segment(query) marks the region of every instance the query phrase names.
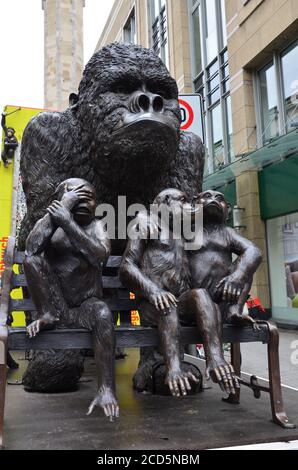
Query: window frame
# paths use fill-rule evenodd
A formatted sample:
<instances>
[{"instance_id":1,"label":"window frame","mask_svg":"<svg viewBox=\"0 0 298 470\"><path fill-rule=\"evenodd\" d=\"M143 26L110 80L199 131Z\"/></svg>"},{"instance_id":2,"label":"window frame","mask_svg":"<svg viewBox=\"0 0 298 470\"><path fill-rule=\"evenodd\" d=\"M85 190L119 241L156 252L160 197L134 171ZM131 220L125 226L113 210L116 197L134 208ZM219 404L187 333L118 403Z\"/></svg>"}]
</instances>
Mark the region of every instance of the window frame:
<instances>
[{"instance_id":1,"label":"window frame","mask_svg":"<svg viewBox=\"0 0 298 470\"><path fill-rule=\"evenodd\" d=\"M212 114L212 110L219 105L221 109L222 130L223 136L222 142L223 150L223 159L224 165L228 164L234 159L234 154L229 147L228 124L228 118L226 98L231 94L229 88L224 88L229 81L229 74L225 75L224 71L226 66L228 66L228 57L227 46L224 42L223 29L225 26L222 22L222 17L221 4L220 0L215 0L216 12L217 44L217 54L211 62L207 64L207 54L205 38L207 29L206 6L206 0L188 0L191 64L192 82L194 93L201 93L203 105L204 130L205 134L204 137L207 144L208 152L207 166L209 174L222 168L220 165L216 168L215 155L213 149ZM201 59L202 69L199 73L195 75L195 59L194 34L193 15L198 7L200 7L200 29ZM219 90L219 98L212 103L209 102L209 98L212 94L209 85L211 81L218 74L218 83L212 93ZM209 77L207 71L217 62L217 71ZM198 81L202 82L199 87L195 86ZM227 54L226 60L222 59Z\"/></svg>"},{"instance_id":2,"label":"window frame","mask_svg":"<svg viewBox=\"0 0 298 470\"><path fill-rule=\"evenodd\" d=\"M287 124L285 103L284 86L282 68L282 58L284 52L291 49L291 46L297 43L297 39L292 41L285 47L273 53L272 58L263 65L254 71L253 76L254 99L255 103L255 109L257 132L257 148L261 148L268 142L264 140L264 130L262 124L262 114L261 89L260 72L271 63L273 63L274 70L277 90L277 101L278 123L278 128L279 136L285 135L291 131L287 131Z\"/></svg>"},{"instance_id":3,"label":"window frame","mask_svg":"<svg viewBox=\"0 0 298 470\"><path fill-rule=\"evenodd\" d=\"M131 25L131 21L133 17L134 19L134 32L135 42L132 43L135 44L137 43L137 32L136 13L136 9L135 4L131 9L124 24L122 34L122 38L124 43L126 43L125 38L126 31L128 31L128 26Z\"/></svg>"},{"instance_id":4,"label":"window frame","mask_svg":"<svg viewBox=\"0 0 298 470\"><path fill-rule=\"evenodd\" d=\"M153 18L153 8L154 0L149 0L148 4L149 16L148 14L149 22L148 26L149 28L150 47L154 49L166 66L169 67L170 54L169 51L169 41L168 16L168 9L167 0L165 0L163 6L161 0L157 0L158 2L158 15ZM157 42L155 43L153 39L154 35L154 28L156 24L158 26L156 36L157 34ZM159 47L158 52L154 47L156 43ZM163 33L165 32L164 38L162 41Z\"/></svg>"}]
</instances>

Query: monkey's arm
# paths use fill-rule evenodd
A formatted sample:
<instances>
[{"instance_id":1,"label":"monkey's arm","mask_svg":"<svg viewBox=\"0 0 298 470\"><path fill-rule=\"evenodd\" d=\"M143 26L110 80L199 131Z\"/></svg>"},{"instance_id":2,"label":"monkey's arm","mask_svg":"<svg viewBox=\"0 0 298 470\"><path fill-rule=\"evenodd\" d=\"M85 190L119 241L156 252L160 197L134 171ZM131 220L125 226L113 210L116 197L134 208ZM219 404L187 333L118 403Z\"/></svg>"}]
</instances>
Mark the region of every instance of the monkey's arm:
<instances>
[{"instance_id":1,"label":"monkey's arm","mask_svg":"<svg viewBox=\"0 0 298 470\"><path fill-rule=\"evenodd\" d=\"M6 120L6 116L3 112L2 114L1 119L1 126L3 129L5 135L5 137L7 133Z\"/></svg>"},{"instance_id":2,"label":"monkey's arm","mask_svg":"<svg viewBox=\"0 0 298 470\"><path fill-rule=\"evenodd\" d=\"M234 230L228 227L227 226L227 230L228 238L230 243L231 251L239 256L234 263L235 268L234 275L242 280L247 280L251 278L257 269L260 264L262 260L262 256L260 250L251 241L246 239L240 235Z\"/></svg>"},{"instance_id":3,"label":"monkey's arm","mask_svg":"<svg viewBox=\"0 0 298 470\"><path fill-rule=\"evenodd\" d=\"M26 242L26 255L30 256L34 255L39 254L44 251L46 247L50 241L53 234L56 228L53 223L51 217L47 213L43 218L38 220L33 228L30 232Z\"/></svg>"},{"instance_id":4,"label":"monkey's arm","mask_svg":"<svg viewBox=\"0 0 298 470\"><path fill-rule=\"evenodd\" d=\"M69 222L65 224L59 224L63 229L67 235L71 243L75 249L83 255L92 266L98 266L99 263L106 263L107 260L110 254L111 248L110 241L104 231L100 230L96 226L95 228L93 236L88 234L84 229L76 223L71 214L70 215ZM96 224L99 222L93 222Z\"/></svg>"},{"instance_id":5,"label":"monkey's arm","mask_svg":"<svg viewBox=\"0 0 298 470\"><path fill-rule=\"evenodd\" d=\"M87 229L84 230L74 219L72 214L60 201L55 201L48 209L49 213L55 224L62 228L68 237L74 249L78 252L93 266L97 267L99 263L105 263L109 257L111 249L110 245L110 241L102 226L101 221L93 220L89 226L90 233L88 233Z\"/></svg>"},{"instance_id":6,"label":"monkey's arm","mask_svg":"<svg viewBox=\"0 0 298 470\"><path fill-rule=\"evenodd\" d=\"M119 278L124 285L133 292L141 295L151 301L151 295L160 291L160 288L148 277L140 270L140 265L146 246L146 241L143 239L139 239L135 240L129 239L123 256L119 271Z\"/></svg>"}]
</instances>

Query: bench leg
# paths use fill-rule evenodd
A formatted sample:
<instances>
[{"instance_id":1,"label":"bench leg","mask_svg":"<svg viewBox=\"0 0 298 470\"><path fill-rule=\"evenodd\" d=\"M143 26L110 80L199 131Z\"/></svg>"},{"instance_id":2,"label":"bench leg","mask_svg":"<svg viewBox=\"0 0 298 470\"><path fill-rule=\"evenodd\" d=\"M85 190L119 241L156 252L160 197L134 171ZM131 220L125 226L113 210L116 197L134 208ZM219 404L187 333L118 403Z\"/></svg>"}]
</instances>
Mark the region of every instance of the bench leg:
<instances>
[{"instance_id":1,"label":"bench leg","mask_svg":"<svg viewBox=\"0 0 298 470\"><path fill-rule=\"evenodd\" d=\"M6 388L7 363L7 326L0 326L0 449L3 449L3 439L4 417L5 396Z\"/></svg>"},{"instance_id":2,"label":"bench leg","mask_svg":"<svg viewBox=\"0 0 298 470\"><path fill-rule=\"evenodd\" d=\"M241 356L240 343L231 343L231 363L234 369L236 376L240 378L241 374ZM223 398L223 402L224 401L231 404L239 404L240 402L240 388L239 388L235 390L236 394L230 394L228 398Z\"/></svg>"},{"instance_id":3,"label":"bench leg","mask_svg":"<svg viewBox=\"0 0 298 470\"><path fill-rule=\"evenodd\" d=\"M268 362L269 382L270 396L272 415L273 422L285 428L289 428L291 429L296 427L294 424L290 423L285 411L283 401L282 395L280 371L279 356L279 335L278 328L274 324L270 322L266 322L268 326L269 332L268 355Z\"/></svg>"}]
</instances>

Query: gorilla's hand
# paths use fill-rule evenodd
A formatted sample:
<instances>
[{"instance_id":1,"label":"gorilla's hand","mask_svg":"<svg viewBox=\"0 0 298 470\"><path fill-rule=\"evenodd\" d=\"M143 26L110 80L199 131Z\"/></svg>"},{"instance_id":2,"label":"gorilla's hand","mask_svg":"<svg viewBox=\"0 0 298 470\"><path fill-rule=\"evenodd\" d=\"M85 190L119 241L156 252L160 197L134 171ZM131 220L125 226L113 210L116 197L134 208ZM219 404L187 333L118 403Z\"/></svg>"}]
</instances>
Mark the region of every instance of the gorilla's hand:
<instances>
[{"instance_id":1,"label":"gorilla's hand","mask_svg":"<svg viewBox=\"0 0 298 470\"><path fill-rule=\"evenodd\" d=\"M70 190L69 191L66 184L65 191L61 200L62 205L71 211L79 201L83 200L87 200L92 198L92 193L86 189L81 189L85 186L82 184L78 186Z\"/></svg>"},{"instance_id":2,"label":"gorilla's hand","mask_svg":"<svg viewBox=\"0 0 298 470\"><path fill-rule=\"evenodd\" d=\"M71 216L70 210L63 205L62 202L58 201L53 201L53 202L47 209L47 211L50 215L54 223L58 226L62 227L70 220Z\"/></svg>"},{"instance_id":3,"label":"gorilla's hand","mask_svg":"<svg viewBox=\"0 0 298 470\"><path fill-rule=\"evenodd\" d=\"M225 277L217 284L216 289L216 293L221 296L223 300L229 303L236 303L238 300L244 287L245 281L242 281L241 276L236 276L234 272L233 274Z\"/></svg>"},{"instance_id":4,"label":"gorilla's hand","mask_svg":"<svg viewBox=\"0 0 298 470\"><path fill-rule=\"evenodd\" d=\"M177 307L177 300L175 296L169 292L162 289L159 289L149 294L149 301L154 305L156 309L161 311L166 315L168 309Z\"/></svg>"}]
</instances>

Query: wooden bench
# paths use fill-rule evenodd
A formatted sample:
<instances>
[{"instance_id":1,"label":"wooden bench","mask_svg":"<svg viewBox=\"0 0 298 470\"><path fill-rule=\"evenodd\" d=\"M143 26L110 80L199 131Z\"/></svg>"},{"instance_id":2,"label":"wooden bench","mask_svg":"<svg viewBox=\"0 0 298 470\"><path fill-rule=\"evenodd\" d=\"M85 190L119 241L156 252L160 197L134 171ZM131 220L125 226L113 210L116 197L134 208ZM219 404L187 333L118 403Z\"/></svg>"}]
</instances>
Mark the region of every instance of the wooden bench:
<instances>
[{"instance_id":1,"label":"wooden bench","mask_svg":"<svg viewBox=\"0 0 298 470\"><path fill-rule=\"evenodd\" d=\"M9 237L5 254L5 268L2 278L2 291L0 307L0 446L3 442L4 409L6 384L7 362L7 351L12 350L70 349L87 349L92 348L92 339L90 331L82 329L65 329L59 328L54 330L41 332L35 338L31 339L26 335L26 328L7 327L7 319L14 311L32 311L36 310L31 299L11 299L11 293L13 289L27 286L25 274L14 274L13 265L21 265L24 259L24 253L16 250L14 237ZM251 342L261 342L267 345L268 353L269 387L259 385L256 377L252 375L249 381L241 379L241 383L251 388L256 399L260 397L260 392L264 391L270 393L272 416L273 421L285 428L295 428L289 421L284 410L281 387L278 350L279 344L279 335L277 327L273 323L264 321L260 323L260 331L255 331L249 326L242 327L230 325L224 325L223 332L223 341L231 344L231 361L238 377L241 373L241 362L240 343ZM121 260L120 256L110 256L103 273L104 300L108 303L113 311L129 312L138 308L138 301L129 299L129 292L123 288L118 278L118 270ZM123 348L135 348L158 345L158 339L157 328L147 328L125 324L115 327L117 346ZM181 327L181 339L184 344L191 344L202 343L202 339L195 327ZM240 389L236 395L231 395L224 400L235 405L240 402ZM107 292L113 287L113 294Z\"/></svg>"}]
</instances>

